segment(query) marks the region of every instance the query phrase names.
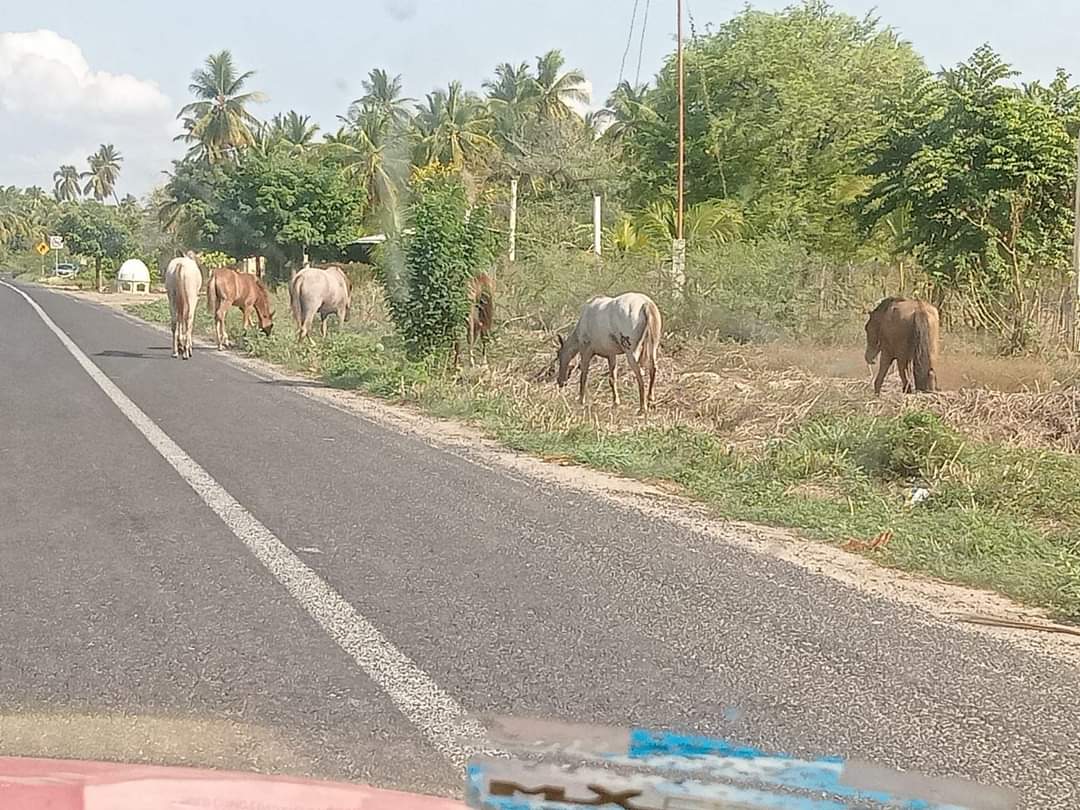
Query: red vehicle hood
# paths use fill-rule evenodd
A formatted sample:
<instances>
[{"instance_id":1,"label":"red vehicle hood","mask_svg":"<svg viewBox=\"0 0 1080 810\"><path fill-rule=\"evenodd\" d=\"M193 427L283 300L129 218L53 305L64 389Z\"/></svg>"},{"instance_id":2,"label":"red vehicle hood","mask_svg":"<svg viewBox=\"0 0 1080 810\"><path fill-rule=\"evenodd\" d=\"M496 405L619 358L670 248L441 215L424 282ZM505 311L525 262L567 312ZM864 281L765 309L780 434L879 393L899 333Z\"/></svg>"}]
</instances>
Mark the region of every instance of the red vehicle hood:
<instances>
[{"instance_id":1,"label":"red vehicle hood","mask_svg":"<svg viewBox=\"0 0 1080 810\"><path fill-rule=\"evenodd\" d=\"M0 808L7 810L463 810L466 805L452 800L350 784L325 782L284 776L265 776L235 772L67 760L0 757Z\"/></svg>"}]
</instances>

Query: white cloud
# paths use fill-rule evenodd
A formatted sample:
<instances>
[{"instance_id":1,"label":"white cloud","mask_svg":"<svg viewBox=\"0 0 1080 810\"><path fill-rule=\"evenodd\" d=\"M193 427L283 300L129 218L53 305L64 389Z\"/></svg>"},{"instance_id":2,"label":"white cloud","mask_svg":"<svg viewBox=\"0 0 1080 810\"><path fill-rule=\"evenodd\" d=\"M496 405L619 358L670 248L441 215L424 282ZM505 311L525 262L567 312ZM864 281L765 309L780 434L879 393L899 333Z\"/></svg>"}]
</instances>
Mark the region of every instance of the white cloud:
<instances>
[{"instance_id":1,"label":"white cloud","mask_svg":"<svg viewBox=\"0 0 1080 810\"><path fill-rule=\"evenodd\" d=\"M128 75L92 69L78 44L48 29L32 32L0 33L0 184L51 186L51 175L62 162L72 162L72 156L78 156L77 166L84 167L85 157L102 143L112 143L124 156L118 191L141 194L155 184L177 150L173 142L175 106L153 81Z\"/></svg>"}]
</instances>

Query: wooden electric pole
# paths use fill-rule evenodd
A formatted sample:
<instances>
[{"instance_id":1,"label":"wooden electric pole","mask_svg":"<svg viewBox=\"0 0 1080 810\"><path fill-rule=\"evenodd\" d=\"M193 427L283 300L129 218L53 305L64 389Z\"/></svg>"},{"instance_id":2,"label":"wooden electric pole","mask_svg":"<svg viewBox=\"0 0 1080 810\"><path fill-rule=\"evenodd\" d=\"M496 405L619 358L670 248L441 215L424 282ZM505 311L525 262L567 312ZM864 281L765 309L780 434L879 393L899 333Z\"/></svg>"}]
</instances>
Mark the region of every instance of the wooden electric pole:
<instances>
[{"instance_id":1,"label":"wooden electric pole","mask_svg":"<svg viewBox=\"0 0 1080 810\"><path fill-rule=\"evenodd\" d=\"M1077 172L1075 180L1074 199L1074 231L1072 261L1073 278L1068 296L1067 321L1065 325L1068 346L1071 351L1080 351L1080 132L1078 132L1076 143Z\"/></svg>"},{"instance_id":2,"label":"wooden electric pole","mask_svg":"<svg viewBox=\"0 0 1080 810\"><path fill-rule=\"evenodd\" d=\"M677 151L677 187L675 219L675 235L672 248L672 275L678 292L682 292L685 282L685 265L686 261L684 232L685 112L684 63L683 54L683 22L682 0L677 0L677 60L678 128Z\"/></svg>"}]
</instances>

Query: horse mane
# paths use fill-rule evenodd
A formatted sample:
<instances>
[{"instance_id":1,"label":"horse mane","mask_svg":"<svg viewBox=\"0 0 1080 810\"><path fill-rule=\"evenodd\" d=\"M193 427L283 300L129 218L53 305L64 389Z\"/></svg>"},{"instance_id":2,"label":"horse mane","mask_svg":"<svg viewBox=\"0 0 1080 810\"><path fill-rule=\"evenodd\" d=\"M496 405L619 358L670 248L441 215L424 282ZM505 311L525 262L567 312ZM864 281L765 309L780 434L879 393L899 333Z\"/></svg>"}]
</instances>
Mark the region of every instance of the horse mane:
<instances>
[{"instance_id":1,"label":"horse mane","mask_svg":"<svg viewBox=\"0 0 1080 810\"><path fill-rule=\"evenodd\" d=\"M879 302L875 309L871 311L870 316L883 314L888 309L895 304L906 300L905 298L896 296L891 296L885 298Z\"/></svg>"}]
</instances>

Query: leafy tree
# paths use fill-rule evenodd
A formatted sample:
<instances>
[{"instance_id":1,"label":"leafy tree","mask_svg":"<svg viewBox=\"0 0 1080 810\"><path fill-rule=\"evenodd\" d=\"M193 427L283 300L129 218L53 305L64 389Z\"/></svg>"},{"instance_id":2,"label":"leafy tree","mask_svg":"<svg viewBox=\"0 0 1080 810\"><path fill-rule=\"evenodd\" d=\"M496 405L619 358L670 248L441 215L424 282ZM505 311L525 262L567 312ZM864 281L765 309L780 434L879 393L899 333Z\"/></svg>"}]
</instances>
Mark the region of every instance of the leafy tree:
<instances>
[{"instance_id":1,"label":"leafy tree","mask_svg":"<svg viewBox=\"0 0 1080 810\"><path fill-rule=\"evenodd\" d=\"M54 184L54 193L57 201L66 202L77 200L82 194L82 189L80 183L80 174L75 166L69 165L63 165L53 174Z\"/></svg>"},{"instance_id":2,"label":"leafy tree","mask_svg":"<svg viewBox=\"0 0 1080 810\"><path fill-rule=\"evenodd\" d=\"M104 291L103 262L109 262L116 265L135 252L135 244L131 233L119 217L116 210L95 201L87 201L68 207L56 228L64 238L68 248L77 255L94 260L96 282L98 291Z\"/></svg>"},{"instance_id":3,"label":"leafy tree","mask_svg":"<svg viewBox=\"0 0 1080 810\"><path fill-rule=\"evenodd\" d=\"M378 268L391 313L412 352L423 357L451 349L463 329L468 311L467 282L490 257L490 241L486 208L470 207L460 171L439 163L415 171L412 186L413 203L408 211L412 233L404 238L404 252L392 246L385 254Z\"/></svg>"},{"instance_id":4,"label":"leafy tree","mask_svg":"<svg viewBox=\"0 0 1080 810\"><path fill-rule=\"evenodd\" d=\"M572 104L589 104L590 98L584 73L577 69L562 71L566 61L559 50L551 50L537 58L536 79L536 108L540 117L550 120L566 118L574 114Z\"/></svg>"},{"instance_id":5,"label":"leafy tree","mask_svg":"<svg viewBox=\"0 0 1080 810\"><path fill-rule=\"evenodd\" d=\"M621 191L624 170L617 160L616 151L609 142L598 140L583 120L576 117L554 120L535 120L527 124L521 133L510 141L510 148L503 156L503 173L511 177L520 177L526 181L534 195L573 189L583 189L588 192L611 193Z\"/></svg>"},{"instance_id":6,"label":"leafy tree","mask_svg":"<svg viewBox=\"0 0 1080 810\"><path fill-rule=\"evenodd\" d=\"M118 202L115 192L115 186L118 178L123 157L112 144L102 144L98 151L88 157L89 171L82 173L81 178L86 181L83 191L84 195L91 196L99 202L111 196Z\"/></svg>"},{"instance_id":7,"label":"leafy tree","mask_svg":"<svg viewBox=\"0 0 1080 810\"><path fill-rule=\"evenodd\" d=\"M847 205L868 184L861 176L863 152L887 127L882 101L897 98L927 74L911 47L871 18L859 19L833 11L820 0L810 0L776 14L748 9L721 25L715 33L694 39L686 48L686 167L688 204L724 197L741 201L751 233L784 235L842 255L855 250L856 227ZM677 113L676 73L673 55L658 76L657 86L635 110L649 117L647 125L631 128L622 139L625 161L632 180L632 201L641 208L659 198L674 199Z\"/></svg>"},{"instance_id":8,"label":"leafy tree","mask_svg":"<svg viewBox=\"0 0 1080 810\"><path fill-rule=\"evenodd\" d=\"M1016 74L987 46L982 46L968 60L921 87L907 106L897 111L896 123L881 139L874 162L867 171L876 179L860 206L864 222L871 225L901 210L911 219L903 248L909 249L943 290L965 290L987 306L985 318L1006 332L1011 350L1026 348L1032 286L1037 281L1037 268L1067 268L1070 248L1074 161L1073 143L1068 131L1075 108L1054 103L1053 96L1021 91L1002 83ZM1058 98L1076 93L1059 85ZM1005 316L994 304L1003 294Z\"/></svg>"},{"instance_id":9,"label":"leafy tree","mask_svg":"<svg viewBox=\"0 0 1080 810\"><path fill-rule=\"evenodd\" d=\"M227 180L224 165L187 159L175 163L173 173L164 188L153 195L153 202L159 222L175 241L175 246L186 249L205 240L207 231L213 232L212 217L220 206L220 192Z\"/></svg>"},{"instance_id":10,"label":"leafy tree","mask_svg":"<svg viewBox=\"0 0 1080 810\"><path fill-rule=\"evenodd\" d=\"M452 81L445 91L438 89L427 95L426 104L418 107L415 122L421 137L419 163L440 162L460 168L487 150L496 147L490 135L493 121L489 112L480 99L474 94L464 91L460 82Z\"/></svg>"},{"instance_id":11,"label":"leafy tree","mask_svg":"<svg viewBox=\"0 0 1080 810\"><path fill-rule=\"evenodd\" d=\"M287 263L298 264L306 247L335 256L346 244L360 237L365 203L365 192L348 181L335 164L309 160L289 152L276 152L265 156L250 151L234 166L217 175L211 175L212 193L191 201L202 220L200 231L202 245L234 256L267 255L272 274L279 275Z\"/></svg>"},{"instance_id":12,"label":"leafy tree","mask_svg":"<svg viewBox=\"0 0 1080 810\"><path fill-rule=\"evenodd\" d=\"M256 91L242 92L255 71L238 73L229 50L207 56L204 66L193 73L189 89L196 99L182 108L178 116L183 121L185 131L179 138L192 144L191 157L216 162L237 155L239 151L255 142L254 132L259 123L247 108L249 104L265 100L265 95Z\"/></svg>"}]
</instances>

